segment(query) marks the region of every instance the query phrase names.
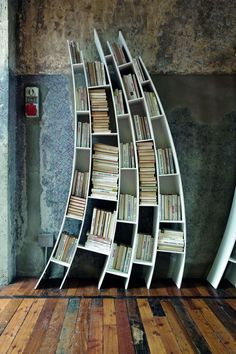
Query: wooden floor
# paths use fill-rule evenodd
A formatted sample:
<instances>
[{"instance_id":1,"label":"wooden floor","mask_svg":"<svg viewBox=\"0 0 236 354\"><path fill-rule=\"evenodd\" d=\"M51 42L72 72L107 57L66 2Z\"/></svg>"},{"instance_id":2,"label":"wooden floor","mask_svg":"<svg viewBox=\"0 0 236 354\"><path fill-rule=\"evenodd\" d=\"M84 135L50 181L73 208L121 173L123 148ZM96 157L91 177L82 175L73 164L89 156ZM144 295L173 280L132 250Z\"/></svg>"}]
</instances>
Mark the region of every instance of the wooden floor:
<instances>
[{"instance_id":1,"label":"wooden floor","mask_svg":"<svg viewBox=\"0 0 236 354\"><path fill-rule=\"evenodd\" d=\"M172 282L159 282L150 290L137 286L126 291L117 289L113 287L98 291L95 284L90 283L78 285L78 281L72 281L67 284L67 288L62 290L44 288L37 290L33 290L36 279L26 279L17 281L6 287L0 288L0 353L14 353L39 354L58 353L62 354L73 353L105 353L110 354L114 353L127 354L138 353L142 354L151 353L236 353L236 290L227 283L223 283L217 291L205 282L197 281L185 281L181 289L177 289Z\"/></svg>"}]
</instances>

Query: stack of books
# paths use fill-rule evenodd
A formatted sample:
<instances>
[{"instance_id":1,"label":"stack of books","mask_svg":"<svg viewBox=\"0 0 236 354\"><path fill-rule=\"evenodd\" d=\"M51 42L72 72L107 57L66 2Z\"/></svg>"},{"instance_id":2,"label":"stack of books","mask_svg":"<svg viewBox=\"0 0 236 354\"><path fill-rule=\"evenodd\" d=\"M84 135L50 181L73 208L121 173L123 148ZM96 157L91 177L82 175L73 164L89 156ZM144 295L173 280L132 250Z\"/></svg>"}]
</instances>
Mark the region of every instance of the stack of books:
<instances>
[{"instance_id":1,"label":"stack of books","mask_svg":"<svg viewBox=\"0 0 236 354\"><path fill-rule=\"evenodd\" d=\"M145 91L144 93L146 100L148 108L149 113L151 117L159 116L161 114L160 111L154 92L149 92Z\"/></svg>"},{"instance_id":2,"label":"stack of books","mask_svg":"<svg viewBox=\"0 0 236 354\"><path fill-rule=\"evenodd\" d=\"M122 271L120 272L128 273L130 261L131 261L132 252L132 248L124 245L118 245L115 243L113 243L110 257L109 262L108 269L113 270Z\"/></svg>"},{"instance_id":3,"label":"stack of books","mask_svg":"<svg viewBox=\"0 0 236 354\"><path fill-rule=\"evenodd\" d=\"M72 41L69 42L69 46L71 55L72 61L73 64L80 63L81 61L81 57L79 49L78 43L72 40Z\"/></svg>"},{"instance_id":4,"label":"stack of books","mask_svg":"<svg viewBox=\"0 0 236 354\"><path fill-rule=\"evenodd\" d=\"M57 248L54 258L59 261L64 261L62 262L70 263L72 260L75 249L76 248L77 238L73 236L63 233L62 232Z\"/></svg>"},{"instance_id":5,"label":"stack of books","mask_svg":"<svg viewBox=\"0 0 236 354\"><path fill-rule=\"evenodd\" d=\"M114 94L114 98L116 109L117 116L118 115L124 114L124 106L122 90L115 89L114 93L112 94Z\"/></svg>"},{"instance_id":6,"label":"stack of books","mask_svg":"<svg viewBox=\"0 0 236 354\"><path fill-rule=\"evenodd\" d=\"M83 198L86 198L87 194L89 177L89 173L87 172L80 172L77 170L75 170L73 179L71 195Z\"/></svg>"},{"instance_id":7,"label":"stack of books","mask_svg":"<svg viewBox=\"0 0 236 354\"><path fill-rule=\"evenodd\" d=\"M118 166L118 147L108 145L100 143L94 145L93 163L92 174L92 185L91 196L97 198L102 199L117 200L117 196Z\"/></svg>"},{"instance_id":8,"label":"stack of books","mask_svg":"<svg viewBox=\"0 0 236 354\"><path fill-rule=\"evenodd\" d=\"M133 64L135 68L136 73L140 81L141 82L147 81L146 80L143 70L142 66L140 62L139 58L134 58L133 60Z\"/></svg>"},{"instance_id":9,"label":"stack of books","mask_svg":"<svg viewBox=\"0 0 236 354\"><path fill-rule=\"evenodd\" d=\"M118 215L119 220L134 221L136 221L137 203L137 198L131 195L127 194L120 194L119 206L119 210Z\"/></svg>"},{"instance_id":10,"label":"stack of books","mask_svg":"<svg viewBox=\"0 0 236 354\"><path fill-rule=\"evenodd\" d=\"M175 173L174 162L173 158L172 149L170 148L166 148L162 149L159 149L157 150L158 154L158 158L159 174L171 174Z\"/></svg>"},{"instance_id":11,"label":"stack of books","mask_svg":"<svg viewBox=\"0 0 236 354\"><path fill-rule=\"evenodd\" d=\"M144 204L157 205L157 182L156 175L155 160L155 156L153 146L153 142L143 142L137 143L139 163L139 172L140 194L140 205Z\"/></svg>"},{"instance_id":12,"label":"stack of books","mask_svg":"<svg viewBox=\"0 0 236 354\"><path fill-rule=\"evenodd\" d=\"M158 250L169 251L183 252L184 250L184 236L183 231L178 231L170 229L164 229L159 231L158 244L157 246Z\"/></svg>"},{"instance_id":13,"label":"stack of books","mask_svg":"<svg viewBox=\"0 0 236 354\"><path fill-rule=\"evenodd\" d=\"M164 220L177 220L181 221L182 217L181 212L181 207L180 196L178 195L168 194L170 195L161 195L161 219Z\"/></svg>"},{"instance_id":14,"label":"stack of books","mask_svg":"<svg viewBox=\"0 0 236 354\"><path fill-rule=\"evenodd\" d=\"M89 123L86 122L82 123L83 122L78 122L77 125L77 147L89 147L90 145L90 130Z\"/></svg>"},{"instance_id":15,"label":"stack of books","mask_svg":"<svg viewBox=\"0 0 236 354\"><path fill-rule=\"evenodd\" d=\"M143 117L138 115L134 115L133 117L134 127L135 132L136 140L142 140L151 139L151 135L147 117Z\"/></svg>"},{"instance_id":16,"label":"stack of books","mask_svg":"<svg viewBox=\"0 0 236 354\"><path fill-rule=\"evenodd\" d=\"M94 133L109 133L111 132L109 128L110 120L110 119L108 111L108 105L106 93L105 89L94 89L90 91L91 112L92 118L92 128Z\"/></svg>"},{"instance_id":17,"label":"stack of books","mask_svg":"<svg viewBox=\"0 0 236 354\"><path fill-rule=\"evenodd\" d=\"M67 213L68 216L71 216L80 219L80 220L83 219L84 211L85 207L86 199L78 197L71 195L70 198Z\"/></svg>"},{"instance_id":18,"label":"stack of books","mask_svg":"<svg viewBox=\"0 0 236 354\"><path fill-rule=\"evenodd\" d=\"M113 53L115 57L117 64L120 65L125 64L127 62L124 52L123 48L116 43L112 43L111 45Z\"/></svg>"},{"instance_id":19,"label":"stack of books","mask_svg":"<svg viewBox=\"0 0 236 354\"><path fill-rule=\"evenodd\" d=\"M89 85L92 86L106 85L106 81L105 70L104 64L98 61L94 61L96 62L88 62L87 65L87 69Z\"/></svg>"},{"instance_id":20,"label":"stack of books","mask_svg":"<svg viewBox=\"0 0 236 354\"><path fill-rule=\"evenodd\" d=\"M79 111L87 111L88 109L87 91L87 88L85 87L80 87L76 89L76 110Z\"/></svg>"},{"instance_id":21,"label":"stack of books","mask_svg":"<svg viewBox=\"0 0 236 354\"><path fill-rule=\"evenodd\" d=\"M87 240L85 246L92 248L98 248L104 251L109 251L114 235L116 223L116 212L107 211L102 209L94 208L93 211L90 231L87 234Z\"/></svg>"},{"instance_id":22,"label":"stack of books","mask_svg":"<svg viewBox=\"0 0 236 354\"><path fill-rule=\"evenodd\" d=\"M134 151L134 147L132 142L128 143L120 143L120 147L121 153L120 152L121 164L121 168L135 168L135 160Z\"/></svg>"},{"instance_id":23,"label":"stack of books","mask_svg":"<svg viewBox=\"0 0 236 354\"><path fill-rule=\"evenodd\" d=\"M137 80L135 74L129 74L127 75L123 75L123 77L122 77L124 85L128 100L130 100L135 99L140 97L140 93L138 87Z\"/></svg>"},{"instance_id":24,"label":"stack of books","mask_svg":"<svg viewBox=\"0 0 236 354\"><path fill-rule=\"evenodd\" d=\"M137 260L150 261L152 260L153 249L154 245L154 238L150 235L140 233L138 234L137 235L137 241L136 254L136 258Z\"/></svg>"}]
</instances>

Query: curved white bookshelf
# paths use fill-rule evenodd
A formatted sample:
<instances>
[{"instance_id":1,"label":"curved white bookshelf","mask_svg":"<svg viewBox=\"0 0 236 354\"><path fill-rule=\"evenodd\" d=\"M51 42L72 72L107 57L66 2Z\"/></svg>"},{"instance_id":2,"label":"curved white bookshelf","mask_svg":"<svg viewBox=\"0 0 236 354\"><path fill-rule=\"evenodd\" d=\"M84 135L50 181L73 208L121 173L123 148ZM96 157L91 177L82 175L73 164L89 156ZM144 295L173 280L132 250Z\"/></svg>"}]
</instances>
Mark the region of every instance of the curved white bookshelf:
<instances>
[{"instance_id":1,"label":"curved white bookshelf","mask_svg":"<svg viewBox=\"0 0 236 354\"><path fill-rule=\"evenodd\" d=\"M235 251L236 235L236 188L235 190L231 208L226 227L221 243L214 261L210 271L207 277L207 279L215 289L218 287L219 283L223 276L231 282L236 287L236 256L234 252Z\"/></svg>"}]
</instances>

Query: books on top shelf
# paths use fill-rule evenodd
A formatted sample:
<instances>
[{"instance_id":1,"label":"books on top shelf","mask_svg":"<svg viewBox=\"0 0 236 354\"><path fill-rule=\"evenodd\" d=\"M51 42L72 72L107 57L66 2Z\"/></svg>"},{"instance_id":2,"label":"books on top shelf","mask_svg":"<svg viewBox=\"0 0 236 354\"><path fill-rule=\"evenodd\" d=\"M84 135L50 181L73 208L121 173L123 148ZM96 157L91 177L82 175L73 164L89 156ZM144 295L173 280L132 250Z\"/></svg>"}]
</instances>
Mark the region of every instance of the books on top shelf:
<instances>
[{"instance_id":1,"label":"books on top shelf","mask_svg":"<svg viewBox=\"0 0 236 354\"><path fill-rule=\"evenodd\" d=\"M113 270L122 271L120 272L128 273L130 261L131 261L132 252L132 248L124 245L123 244L119 245L116 244L118 243L113 243L109 260L108 269Z\"/></svg>"},{"instance_id":2,"label":"books on top shelf","mask_svg":"<svg viewBox=\"0 0 236 354\"><path fill-rule=\"evenodd\" d=\"M140 204L146 204L157 205L157 185L156 170L155 155L153 147L153 141L149 141L147 142L141 142L137 143L138 154L139 164L139 174L140 196Z\"/></svg>"},{"instance_id":3,"label":"books on top shelf","mask_svg":"<svg viewBox=\"0 0 236 354\"><path fill-rule=\"evenodd\" d=\"M159 174L171 174L175 173L174 162L173 158L172 149L170 148L166 148L162 149L158 149L157 151L158 155L158 160Z\"/></svg>"},{"instance_id":4,"label":"books on top shelf","mask_svg":"<svg viewBox=\"0 0 236 354\"><path fill-rule=\"evenodd\" d=\"M68 216L73 216L76 218L83 219L84 211L85 207L86 199L78 197L71 195L70 198L67 213Z\"/></svg>"},{"instance_id":5,"label":"books on top shelf","mask_svg":"<svg viewBox=\"0 0 236 354\"><path fill-rule=\"evenodd\" d=\"M120 143L120 148L121 154L120 152L121 164L121 168L135 168L135 160L134 151L134 147L132 142L128 143Z\"/></svg>"},{"instance_id":6,"label":"books on top shelf","mask_svg":"<svg viewBox=\"0 0 236 354\"><path fill-rule=\"evenodd\" d=\"M136 221L137 203L137 198L131 195L127 194L120 194L119 206L118 217L119 220L134 221Z\"/></svg>"},{"instance_id":7,"label":"books on top shelf","mask_svg":"<svg viewBox=\"0 0 236 354\"><path fill-rule=\"evenodd\" d=\"M111 46L114 56L118 65L121 65L126 63L127 61L124 53L123 48L116 43L112 43Z\"/></svg>"},{"instance_id":8,"label":"books on top shelf","mask_svg":"<svg viewBox=\"0 0 236 354\"><path fill-rule=\"evenodd\" d=\"M128 100L130 100L135 99L140 97L140 92L139 92L137 80L135 74L130 74L126 75L123 75L122 77L124 85Z\"/></svg>"},{"instance_id":9,"label":"books on top shelf","mask_svg":"<svg viewBox=\"0 0 236 354\"><path fill-rule=\"evenodd\" d=\"M158 242L157 248L158 250L171 251L183 252L184 250L184 235L183 231L179 231L170 229L163 229L159 231Z\"/></svg>"},{"instance_id":10,"label":"books on top shelf","mask_svg":"<svg viewBox=\"0 0 236 354\"><path fill-rule=\"evenodd\" d=\"M117 200L117 192L118 188L117 184L118 180L118 147L108 145L100 143L94 145L93 163L92 172L92 185L91 196L97 198L103 198L111 200Z\"/></svg>"},{"instance_id":11,"label":"books on top shelf","mask_svg":"<svg viewBox=\"0 0 236 354\"><path fill-rule=\"evenodd\" d=\"M137 260L150 261L152 260L153 249L154 245L154 239L151 235L147 234L139 233L137 234L136 253L136 258Z\"/></svg>"},{"instance_id":12,"label":"books on top shelf","mask_svg":"<svg viewBox=\"0 0 236 354\"><path fill-rule=\"evenodd\" d=\"M81 61L81 57L79 48L78 43L72 40L69 43L69 45L72 61L73 64L80 63Z\"/></svg>"},{"instance_id":13,"label":"books on top shelf","mask_svg":"<svg viewBox=\"0 0 236 354\"><path fill-rule=\"evenodd\" d=\"M103 133L101 132L108 133L112 131L109 128L110 123L110 119L108 109L108 105L106 93L105 89L91 89L90 92L89 97L90 95L91 108L92 124L92 128L94 133Z\"/></svg>"},{"instance_id":14,"label":"books on top shelf","mask_svg":"<svg viewBox=\"0 0 236 354\"><path fill-rule=\"evenodd\" d=\"M95 208L93 209L91 225L89 232L87 234L87 240L85 246L93 248L103 249L104 251L109 250L113 239L115 230L116 222L116 212L107 211L99 208Z\"/></svg>"},{"instance_id":15,"label":"books on top shelf","mask_svg":"<svg viewBox=\"0 0 236 354\"><path fill-rule=\"evenodd\" d=\"M133 60L133 64L138 78L140 82L144 82L146 80L142 66L140 62L139 58L134 58Z\"/></svg>"},{"instance_id":16,"label":"books on top shelf","mask_svg":"<svg viewBox=\"0 0 236 354\"><path fill-rule=\"evenodd\" d=\"M162 193L161 198L161 220L179 220L179 222L182 218L181 211L181 206L180 197L181 196L174 194L163 195Z\"/></svg>"},{"instance_id":17,"label":"books on top shelf","mask_svg":"<svg viewBox=\"0 0 236 354\"><path fill-rule=\"evenodd\" d=\"M77 141L76 143L77 147L89 147L90 145L90 130L89 123L85 122L78 122L77 125Z\"/></svg>"},{"instance_id":18,"label":"books on top shelf","mask_svg":"<svg viewBox=\"0 0 236 354\"><path fill-rule=\"evenodd\" d=\"M146 99L146 101L148 108L149 113L151 117L153 117L161 115L161 114L156 97L154 92L150 92L144 91L144 95Z\"/></svg>"},{"instance_id":19,"label":"books on top shelf","mask_svg":"<svg viewBox=\"0 0 236 354\"><path fill-rule=\"evenodd\" d=\"M105 72L105 68L103 63L98 61L94 61L96 62L88 62L87 65L87 70L88 76L89 86L93 86L106 85L106 79Z\"/></svg>"},{"instance_id":20,"label":"books on top shelf","mask_svg":"<svg viewBox=\"0 0 236 354\"><path fill-rule=\"evenodd\" d=\"M74 196L80 197L82 198L86 198L88 186L89 178L89 173L87 172L80 172L77 170L75 170L73 180L71 194Z\"/></svg>"},{"instance_id":21,"label":"books on top shelf","mask_svg":"<svg viewBox=\"0 0 236 354\"><path fill-rule=\"evenodd\" d=\"M78 87L80 88L76 88L76 110L79 111L87 111L88 109L87 91L87 88L85 87Z\"/></svg>"},{"instance_id":22,"label":"books on top shelf","mask_svg":"<svg viewBox=\"0 0 236 354\"><path fill-rule=\"evenodd\" d=\"M142 140L151 139L151 135L147 117L143 117L138 115L133 115L133 117L134 127L136 140Z\"/></svg>"},{"instance_id":23,"label":"books on top shelf","mask_svg":"<svg viewBox=\"0 0 236 354\"><path fill-rule=\"evenodd\" d=\"M76 247L77 239L76 237L69 235L65 233L62 233L58 244L54 258L59 261L64 261L62 262L70 263L72 260L73 255Z\"/></svg>"},{"instance_id":24,"label":"books on top shelf","mask_svg":"<svg viewBox=\"0 0 236 354\"><path fill-rule=\"evenodd\" d=\"M113 93L114 94L114 98L116 109L117 116L118 115L124 114L124 104L122 90L116 89L115 89Z\"/></svg>"}]
</instances>

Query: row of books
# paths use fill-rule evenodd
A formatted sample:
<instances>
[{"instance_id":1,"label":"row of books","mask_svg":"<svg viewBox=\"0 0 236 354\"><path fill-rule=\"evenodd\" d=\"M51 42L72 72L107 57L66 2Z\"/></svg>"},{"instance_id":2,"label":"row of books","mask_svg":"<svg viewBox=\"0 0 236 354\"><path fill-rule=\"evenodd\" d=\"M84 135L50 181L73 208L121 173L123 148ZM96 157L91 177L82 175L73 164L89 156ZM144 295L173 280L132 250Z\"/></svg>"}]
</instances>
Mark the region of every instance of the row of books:
<instances>
[{"instance_id":1,"label":"row of books","mask_svg":"<svg viewBox=\"0 0 236 354\"><path fill-rule=\"evenodd\" d=\"M80 63L81 61L81 57L79 48L78 43L72 40L69 42L69 46L71 55L72 62L73 64Z\"/></svg>"},{"instance_id":2,"label":"row of books","mask_svg":"<svg viewBox=\"0 0 236 354\"><path fill-rule=\"evenodd\" d=\"M143 142L137 143L138 154L139 164L139 173L140 195L140 204L146 204L157 205L157 187L156 170L155 157L152 140L147 142Z\"/></svg>"},{"instance_id":3,"label":"row of books","mask_svg":"<svg viewBox=\"0 0 236 354\"><path fill-rule=\"evenodd\" d=\"M90 145L90 130L89 123L85 122L80 122L80 120L77 124L77 143L76 141L77 147L89 147Z\"/></svg>"},{"instance_id":4,"label":"row of books","mask_svg":"<svg viewBox=\"0 0 236 354\"><path fill-rule=\"evenodd\" d=\"M154 92L150 92L144 91L144 95L146 99L146 101L148 108L149 113L151 117L158 116L161 114L157 101L156 97Z\"/></svg>"},{"instance_id":5,"label":"row of books","mask_svg":"<svg viewBox=\"0 0 236 354\"><path fill-rule=\"evenodd\" d=\"M184 250L184 236L183 231L179 231L171 229L161 229L159 233L158 240L158 244L157 246L158 250L170 251L183 252Z\"/></svg>"},{"instance_id":6,"label":"row of books","mask_svg":"<svg viewBox=\"0 0 236 354\"><path fill-rule=\"evenodd\" d=\"M162 149L158 149L157 151L158 155L158 160L159 174L171 174L175 173L174 162L173 158L172 149L170 148L166 148Z\"/></svg>"},{"instance_id":7,"label":"row of books","mask_svg":"<svg viewBox=\"0 0 236 354\"><path fill-rule=\"evenodd\" d=\"M105 70L104 64L98 61L94 61L96 62L88 62L87 65L87 70L89 86L93 86L106 85L106 81Z\"/></svg>"},{"instance_id":8,"label":"row of books","mask_svg":"<svg viewBox=\"0 0 236 354\"><path fill-rule=\"evenodd\" d=\"M154 245L154 239L151 235L139 233L138 232L137 237L136 258L137 260L150 261L152 260L153 249Z\"/></svg>"},{"instance_id":9,"label":"row of books","mask_svg":"<svg viewBox=\"0 0 236 354\"><path fill-rule=\"evenodd\" d=\"M132 142L128 143L120 143L120 154L121 164L121 168L134 168L135 166L135 160L134 151L134 147Z\"/></svg>"},{"instance_id":10,"label":"row of books","mask_svg":"<svg viewBox=\"0 0 236 354\"><path fill-rule=\"evenodd\" d=\"M71 261L76 247L77 239L76 237L69 235L65 233L62 233L58 244L54 258L60 261L67 262L65 263L70 263Z\"/></svg>"},{"instance_id":11,"label":"row of books","mask_svg":"<svg viewBox=\"0 0 236 354\"><path fill-rule=\"evenodd\" d=\"M90 98L91 106L92 124L93 132L95 133L99 133L103 132L107 133L111 132L109 128L110 123L110 119L108 111L108 105L106 93L105 89L93 89L95 90L90 90Z\"/></svg>"},{"instance_id":12,"label":"row of books","mask_svg":"<svg viewBox=\"0 0 236 354\"><path fill-rule=\"evenodd\" d=\"M74 196L80 197L82 198L86 198L87 194L89 179L89 173L87 172L80 172L79 170L75 170L73 180L71 194Z\"/></svg>"},{"instance_id":13,"label":"row of books","mask_svg":"<svg viewBox=\"0 0 236 354\"><path fill-rule=\"evenodd\" d=\"M131 195L127 194L120 194L119 206L119 210L118 215L119 220L134 221L136 221L137 205L137 198Z\"/></svg>"},{"instance_id":14,"label":"row of books","mask_svg":"<svg viewBox=\"0 0 236 354\"><path fill-rule=\"evenodd\" d=\"M93 163L92 172L92 185L91 196L98 198L102 198L112 200L117 200L117 193L118 185L117 187L118 177L118 147L113 146L100 143L94 145Z\"/></svg>"},{"instance_id":15,"label":"row of books","mask_svg":"<svg viewBox=\"0 0 236 354\"><path fill-rule=\"evenodd\" d=\"M71 216L79 219L83 219L85 206L86 200L86 199L78 197L71 195L70 198L67 213L68 216Z\"/></svg>"},{"instance_id":16,"label":"row of books","mask_svg":"<svg viewBox=\"0 0 236 354\"><path fill-rule=\"evenodd\" d=\"M107 211L99 208L94 208L93 211L90 231L87 234L87 240L85 246L94 248L98 247L104 250L109 250L113 239L115 230L116 222L116 212Z\"/></svg>"},{"instance_id":17,"label":"row of books","mask_svg":"<svg viewBox=\"0 0 236 354\"><path fill-rule=\"evenodd\" d=\"M110 256L109 261L108 269L113 270L117 270L126 273L128 273L130 261L131 261L132 252L132 248L121 244L122 245L118 245L115 243L113 243Z\"/></svg>"},{"instance_id":18,"label":"row of books","mask_svg":"<svg viewBox=\"0 0 236 354\"><path fill-rule=\"evenodd\" d=\"M125 56L124 51L122 47L116 43L112 43L111 46L114 56L118 65L121 65L126 63L127 61Z\"/></svg>"},{"instance_id":19,"label":"row of books","mask_svg":"<svg viewBox=\"0 0 236 354\"><path fill-rule=\"evenodd\" d=\"M113 95L114 93L114 98L116 109L117 116L118 115L124 114L124 104L122 90L116 89L115 88Z\"/></svg>"},{"instance_id":20,"label":"row of books","mask_svg":"<svg viewBox=\"0 0 236 354\"><path fill-rule=\"evenodd\" d=\"M87 111L88 109L87 89L86 87L85 87L78 87L80 88L76 88L76 110L79 111Z\"/></svg>"},{"instance_id":21,"label":"row of books","mask_svg":"<svg viewBox=\"0 0 236 354\"><path fill-rule=\"evenodd\" d=\"M140 82L144 82L146 80L142 66L140 61L139 58L134 58L133 60L133 64L138 78Z\"/></svg>"},{"instance_id":22,"label":"row of books","mask_svg":"<svg viewBox=\"0 0 236 354\"><path fill-rule=\"evenodd\" d=\"M122 77L124 85L128 100L130 100L135 99L140 97L140 92L139 92L137 80L135 74L130 74L126 75L123 75Z\"/></svg>"},{"instance_id":23,"label":"row of books","mask_svg":"<svg viewBox=\"0 0 236 354\"><path fill-rule=\"evenodd\" d=\"M133 117L134 127L136 140L142 140L151 139L151 135L147 117L143 117L138 115L133 115Z\"/></svg>"},{"instance_id":24,"label":"row of books","mask_svg":"<svg viewBox=\"0 0 236 354\"><path fill-rule=\"evenodd\" d=\"M161 220L181 220L182 218L181 211L181 207L180 196L175 194L172 194L164 195L162 193L161 198Z\"/></svg>"}]
</instances>

